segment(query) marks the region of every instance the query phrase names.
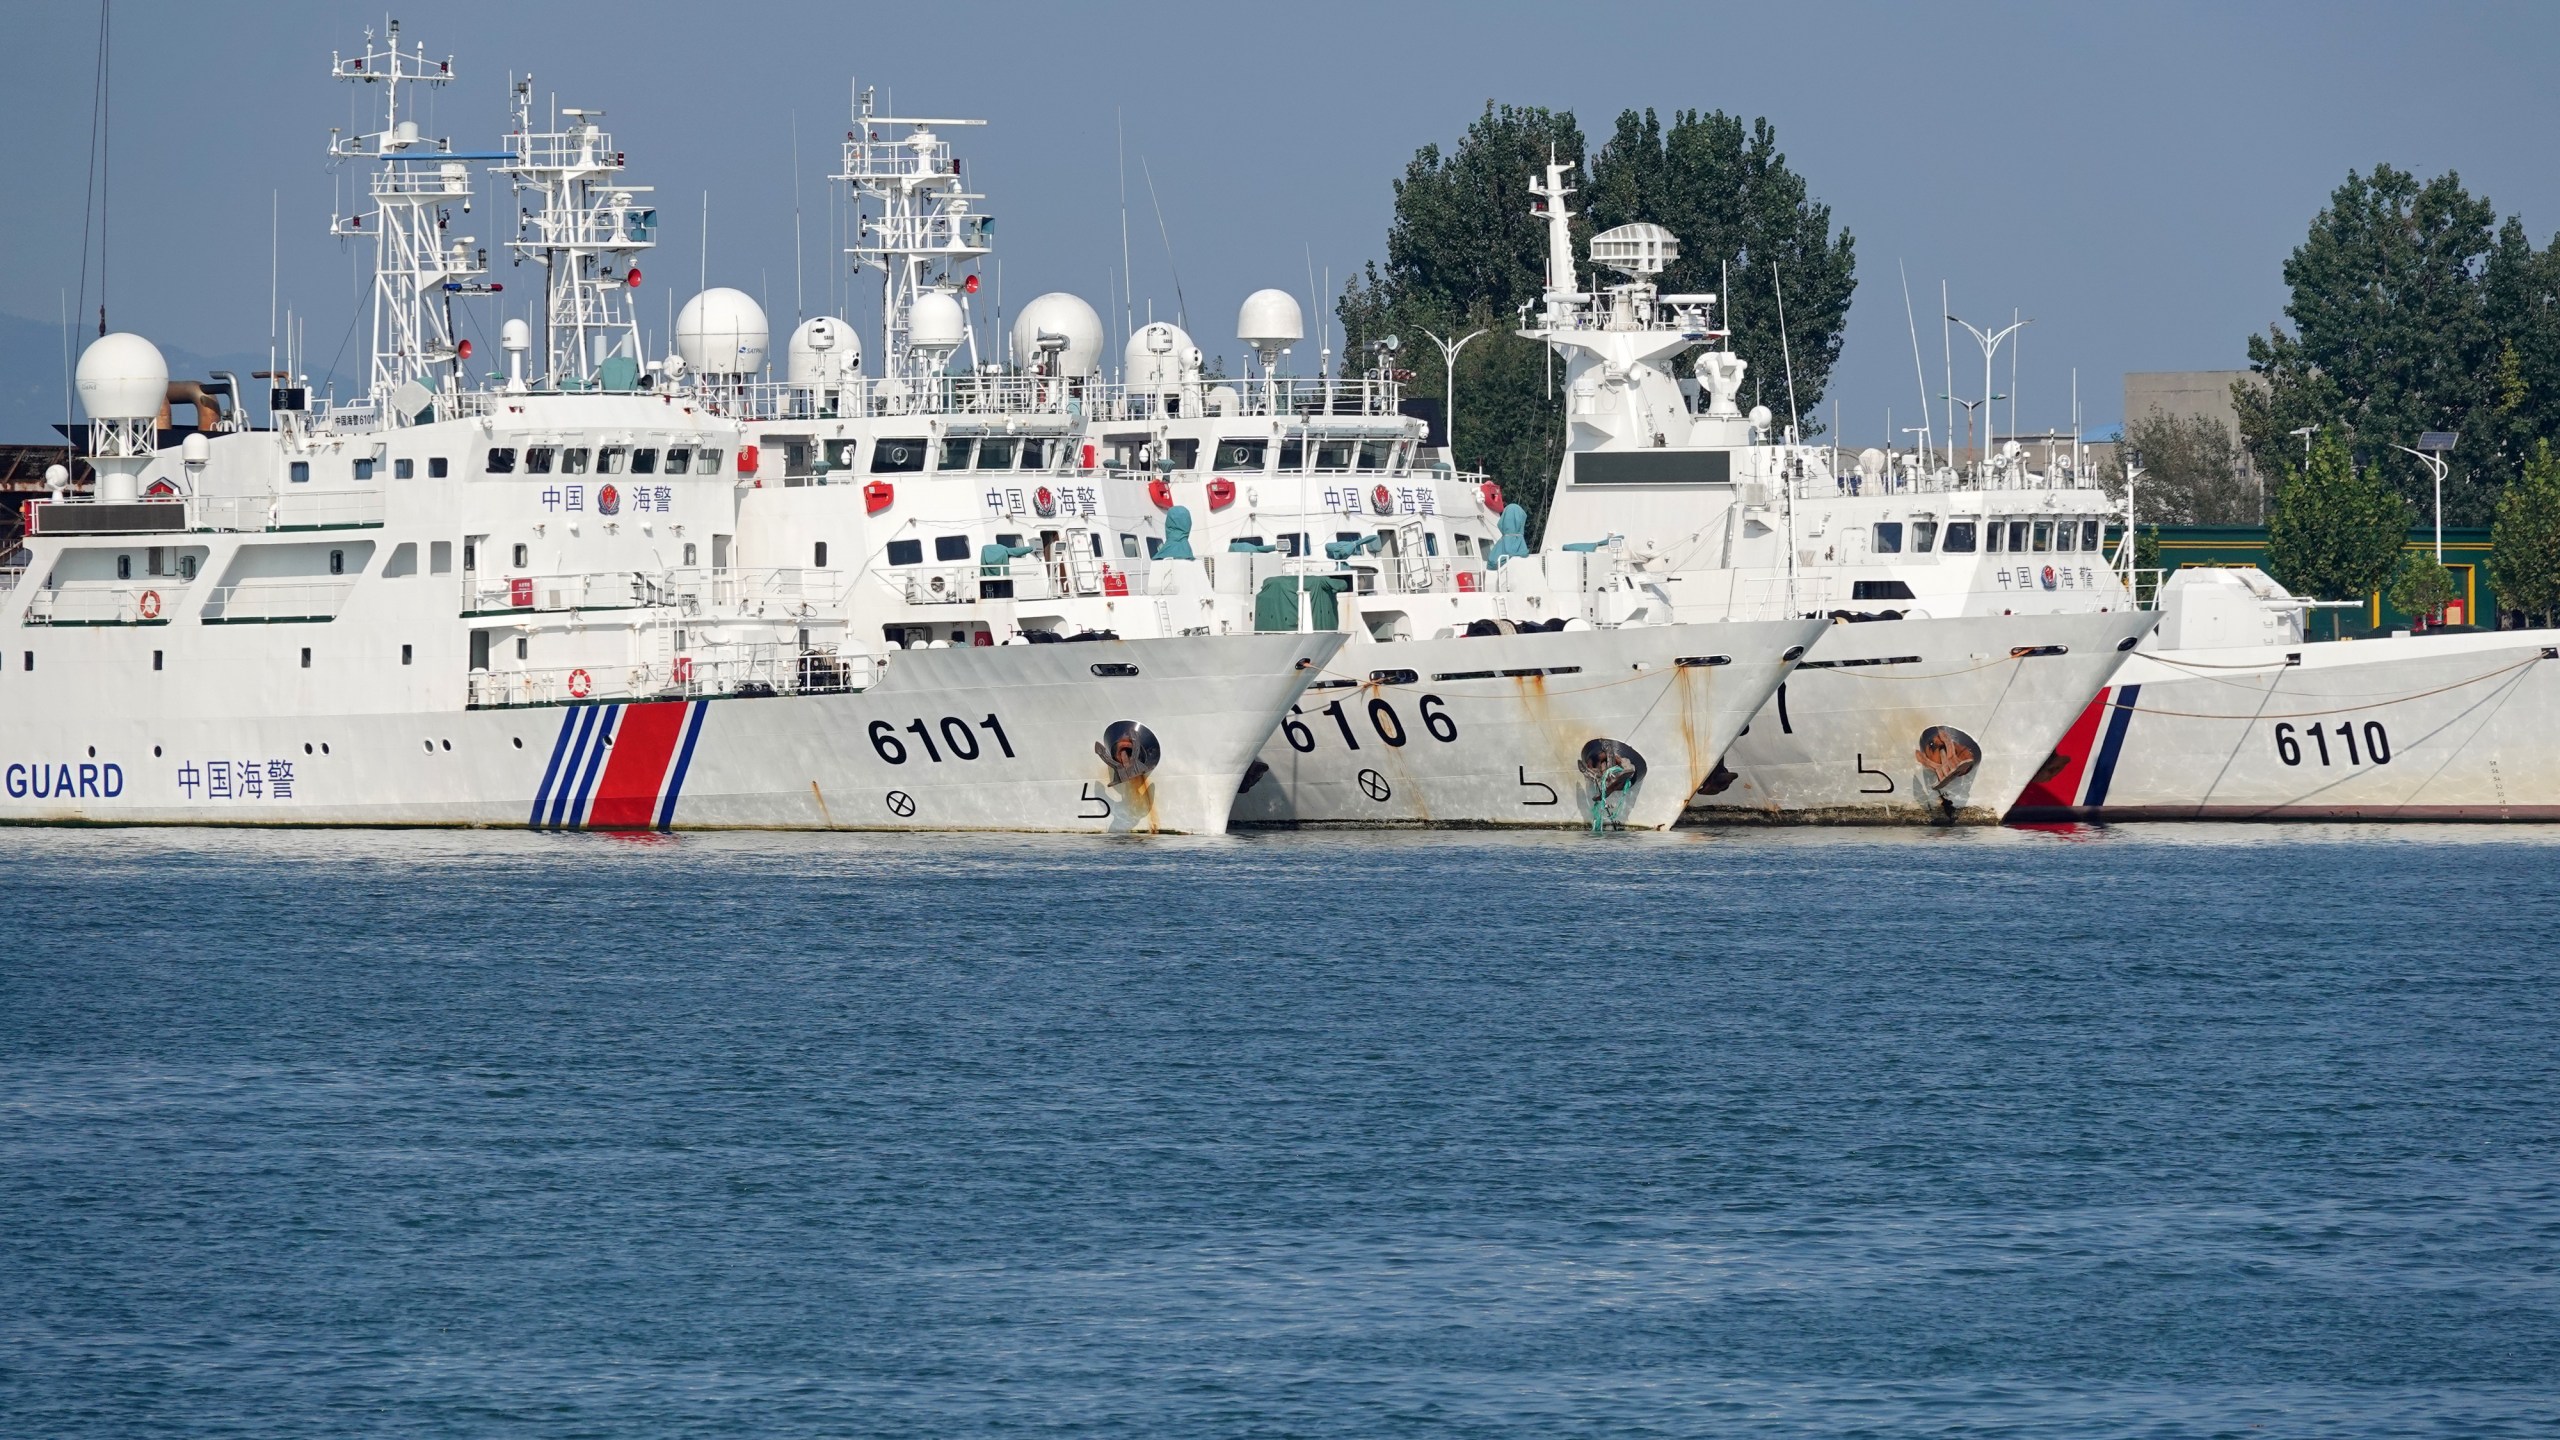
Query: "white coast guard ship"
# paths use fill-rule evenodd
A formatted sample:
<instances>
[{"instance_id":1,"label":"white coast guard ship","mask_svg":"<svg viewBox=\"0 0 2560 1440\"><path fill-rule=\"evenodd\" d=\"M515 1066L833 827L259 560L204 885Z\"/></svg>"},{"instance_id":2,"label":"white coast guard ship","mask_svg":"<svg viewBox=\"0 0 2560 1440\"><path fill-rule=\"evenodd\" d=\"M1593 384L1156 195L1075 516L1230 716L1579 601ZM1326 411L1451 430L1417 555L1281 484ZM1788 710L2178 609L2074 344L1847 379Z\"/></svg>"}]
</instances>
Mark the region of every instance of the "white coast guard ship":
<instances>
[{"instance_id":1,"label":"white coast guard ship","mask_svg":"<svg viewBox=\"0 0 2560 1440\"><path fill-rule=\"evenodd\" d=\"M823 316L797 328L781 385L747 381L765 344L762 312L732 293L678 321L696 384L744 414L759 460L741 509L742 541L761 552L855 558L865 578L817 607L851 633L907 646L1005 647L1087 637L1348 636L1349 652L1315 683L1328 691L1278 727L1245 784L1238 817L1255 822L1666 826L1819 627L1797 622L1640 630L1607 606L1605 564L1522 562L1488 583L1498 498L1482 485L1416 465L1421 425L1397 413L1393 383L1291 380L1272 368L1303 327L1294 299L1267 291L1246 302L1242 329L1264 369L1243 387L1206 381L1198 350L1176 326L1152 322L1130 338L1123 384L1101 378L1104 326L1087 303L1067 293L1039 296L1015 317L1004 357L981 345L975 266L991 251L991 234L944 131L966 123L880 114L862 94L838 171L859 215L854 260L882 277L880 359L867 372L848 322ZM1472 621L1512 632L1512 617L1570 623L1583 632L1456 639ZM1246 523L1279 527L1267 542L1237 530Z\"/></svg>"},{"instance_id":2,"label":"white coast guard ship","mask_svg":"<svg viewBox=\"0 0 2560 1440\"><path fill-rule=\"evenodd\" d=\"M1153 587L1162 626L1198 632L1339 628L1350 640L1270 742L1236 806L1239 824L1618 825L1665 829L1824 625L1801 619L1678 625L1604 553L1527 554L1518 536L1526 516L1481 475L1462 475L1431 447L1425 422L1402 413L1391 348L1360 378L1288 376L1281 363L1304 335L1302 311L1286 291L1266 288L1243 301L1237 330L1252 367L1236 382L1205 376L1200 348L1178 326L1154 321L1132 336L1119 408L1092 416L1088 431L1111 471L1143 480L1150 500L1188 536L1184 560L1157 559Z\"/></svg>"},{"instance_id":3,"label":"white coast guard ship","mask_svg":"<svg viewBox=\"0 0 2560 1440\"><path fill-rule=\"evenodd\" d=\"M1596 545L1616 553L1676 619L1826 616L1836 620L1732 748L1690 807L1692 819L1956 820L1996 824L2064 732L2155 619L2137 609L2096 553L2102 499L2001 463L1894 487L1835 471L1827 450L1798 443L1763 407L1737 408L1746 362L1719 347L1697 355L1694 384L1674 380L1671 361L1726 337L1710 323L1716 295L1659 295L1651 281L1676 255L1677 239L1659 225L1628 225L1592 238L1592 263L1622 276L1604 289L1584 290L1573 265L1566 165L1550 165L1539 193L1550 237L1543 315L1524 333L1547 342L1565 361L1569 444L1542 541L1549 552Z\"/></svg>"},{"instance_id":4,"label":"white coast guard ship","mask_svg":"<svg viewBox=\"0 0 2560 1440\"><path fill-rule=\"evenodd\" d=\"M2255 568L2187 568L2170 575L2161 595L2162 625L2075 721L2011 813L2020 821L2209 819L2250 820L2552 821L2560 811L2560 630L2442 631L2324 642L2306 639L2306 604Z\"/></svg>"},{"instance_id":5,"label":"white coast guard ship","mask_svg":"<svg viewBox=\"0 0 2560 1440\"><path fill-rule=\"evenodd\" d=\"M154 426L171 387L159 352L138 335L106 335L78 366L96 487L31 505L27 541L0 579L0 820L27 822L520 825L601 829L742 826L1220 831L1253 754L1339 640L1323 634L892 652L848 634L820 602L866 577L761 551L740 513L746 434L705 395L646 373L628 303L656 216L591 112L537 125L527 82L497 170L533 201L515 248L544 268L542 370L528 374L531 327L508 321L504 383L470 389L448 305L488 285L472 237L448 234L471 196L467 157L418 136L403 93L451 77L393 34L334 70L383 94L384 127L334 150L375 164L372 210L337 227L378 237L373 356L365 399L335 404L280 376L262 429L235 408L172 447Z\"/></svg>"}]
</instances>

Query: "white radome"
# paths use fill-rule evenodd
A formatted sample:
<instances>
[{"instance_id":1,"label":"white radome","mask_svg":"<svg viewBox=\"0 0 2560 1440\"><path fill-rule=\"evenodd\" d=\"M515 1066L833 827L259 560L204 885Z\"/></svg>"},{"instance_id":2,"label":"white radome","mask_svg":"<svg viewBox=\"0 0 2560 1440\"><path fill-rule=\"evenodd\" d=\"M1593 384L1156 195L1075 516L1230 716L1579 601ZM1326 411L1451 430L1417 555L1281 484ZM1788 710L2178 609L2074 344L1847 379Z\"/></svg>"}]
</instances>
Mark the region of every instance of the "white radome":
<instances>
[{"instance_id":1,"label":"white radome","mask_svg":"<svg viewBox=\"0 0 2560 1440\"><path fill-rule=\"evenodd\" d=\"M76 368L76 388L84 411L91 420L149 420L158 416L167 393L168 371L166 361L154 344L138 334L119 332L98 338L85 349Z\"/></svg>"},{"instance_id":2,"label":"white radome","mask_svg":"<svg viewBox=\"0 0 2560 1440\"><path fill-rule=\"evenodd\" d=\"M769 347L770 333L765 313L753 298L733 288L715 287L690 298L680 310L675 323L676 348L691 370L706 375L750 375L763 371Z\"/></svg>"},{"instance_id":3,"label":"white radome","mask_svg":"<svg viewBox=\"0 0 2560 1440\"><path fill-rule=\"evenodd\" d=\"M960 303L950 295L941 291L927 291L916 298L910 308L908 320L908 343L918 350L947 352L958 349L966 340L966 317Z\"/></svg>"},{"instance_id":4,"label":"white radome","mask_svg":"<svg viewBox=\"0 0 2560 1440\"><path fill-rule=\"evenodd\" d=\"M1133 394L1160 394L1180 386L1188 363L1192 363L1198 348L1184 329L1169 322L1151 321L1137 329L1125 348L1124 357L1127 390Z\"/></svg>"},{"instance_id":5,"label":"white radome","mask_svg":"<svg viewBox=\"0 0 2560 1440\"><path fill-rule=\"evenodd\" d=\"M1303 314L1297 300L1288 292L1273 287L1252 292L1244 301L1239 314L1238 337L1246 345L1261 353L1273 353L1293 345L1304 338Z\"/></svg>"},{"instance_id":6,"label":"white radome","mask_svg":"<svg viewBox=\"0 0 2560 1440\"><path fill-rule=\"evenodd\" d=\"M786 353L786 381L795 388L837 384L861 367L861 349L858 337L846 320L823 315L806 320L791 334Z\"/></svg>"},{"instance_id":7,"label":"white radome","mask_svg":"<svg viewBox=\"0 0 2560 1440\"><path fill-rule=\"evenodd\" d=\"M1057 375L1078 378L1092 376L1098 369L1104 342L1104 327L1098 314L1087 301L1070 292L1051 292L1035 298L1024 307L1011 328L1014 362L1028 366L1040 357L1040 339L1044 334L1067 342L1058 352Z\"/></svg>"}]
</instances>

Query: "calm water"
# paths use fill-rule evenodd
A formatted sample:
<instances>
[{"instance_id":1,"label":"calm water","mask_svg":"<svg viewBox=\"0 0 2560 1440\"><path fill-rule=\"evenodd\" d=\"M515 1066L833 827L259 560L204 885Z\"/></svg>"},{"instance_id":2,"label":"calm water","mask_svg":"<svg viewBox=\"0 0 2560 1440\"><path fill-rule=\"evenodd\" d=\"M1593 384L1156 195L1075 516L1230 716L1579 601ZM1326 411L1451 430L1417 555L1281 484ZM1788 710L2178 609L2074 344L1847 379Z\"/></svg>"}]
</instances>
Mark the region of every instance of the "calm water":
<instances>
[{"instance_id":1,"label":"calm water","mask_svg":"<svg viewBox=\"0 0 2560 1440\"><path fill-rule=\"evenodd\" d=\"M2346 829L1629 838L1289 837L1202 842L0 832L11 949L0 965L0 1430L13 1435L428 1434L2552 1434L2560 1413L2560 833Z\"/></svg>"}]
</instances>

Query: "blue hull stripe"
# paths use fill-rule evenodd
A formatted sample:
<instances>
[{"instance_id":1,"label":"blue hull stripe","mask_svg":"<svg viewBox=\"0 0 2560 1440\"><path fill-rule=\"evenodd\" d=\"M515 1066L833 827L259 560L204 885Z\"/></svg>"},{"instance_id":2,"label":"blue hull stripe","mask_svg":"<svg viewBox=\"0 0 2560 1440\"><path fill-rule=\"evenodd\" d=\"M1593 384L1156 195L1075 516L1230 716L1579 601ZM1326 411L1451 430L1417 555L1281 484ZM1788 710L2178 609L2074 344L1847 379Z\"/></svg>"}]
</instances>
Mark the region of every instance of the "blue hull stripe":
<instances>
[{"instance_id":1,"label":"blue hull stripe","mask_svg":"<svg viewBox=\"0 0 2560 1440\"><path fill-rule=\"evenodd\" d=\"M592 788L599 773L622 708L617 704L601 707L603 714L595 729L595 735L588 747L570 819L573 826L583 826L587 815Z\"/></svg>"},{"instance_id":2,"label":"blue hull stripe","mask_svg":"<svg viewBox=\"0 0 2560 1440\"><path fill-rule=\"evenodd\" d=\"M553 793L548 823L550 828L561 828L568 811L575 778L585 757L595 723L605 707L599 706L578 707L574 717L576 732L557 786Z\"/></svg>"},{"instance_id":3,"label":"blue hull stripe","mask_svg":"<svg viewBox=\"0 0 2560 1440\"><path fill-rule=\"evenodd\" d=\"M659 814L657 828L663 831L671 829L679 797L708 708L708 700L694 702L685 733Z\"/></svg>"},{"instance_id":4,"label":"blue hull stripe","mask_svg":"<svg viewBox=\"0 0 2560 1440\"><path fill-rule=\"evenodd\" d=\"M550 801L555 783L562 772L562 762L569 749L571 736L579 717L575 711L565 711L563 715L555 745L532 806L528 824L532 828L540 828L544 821L544 812Z\"/></svg>"},{"instance_id":5,"label":"blue hull stripe","mask_svg":"<svg viewBox=\"0 0 2560 1440\"><path fill-rule=\"evenodd\" d=\"M2090 779L2084 804L2091 807L2104 806L2141 688L2138 684L2123 686L2116 694L2105 737Z\"/></svg>"}]
</instances>

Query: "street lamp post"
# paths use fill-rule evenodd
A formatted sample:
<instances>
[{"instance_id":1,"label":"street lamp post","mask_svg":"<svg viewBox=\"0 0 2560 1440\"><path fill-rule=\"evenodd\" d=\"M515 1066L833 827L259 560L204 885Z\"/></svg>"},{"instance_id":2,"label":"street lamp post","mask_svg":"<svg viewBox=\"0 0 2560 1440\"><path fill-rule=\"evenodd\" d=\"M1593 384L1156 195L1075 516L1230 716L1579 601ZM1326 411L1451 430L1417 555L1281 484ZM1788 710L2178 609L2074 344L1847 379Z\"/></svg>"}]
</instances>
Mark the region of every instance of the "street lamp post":
<instances>
[{"instance_id":1,"label":"street lamp post","mask_svg":"<svg viewBox=\"0 0 2560 1440\"><path fill-rule=\"evenodd\" d=\"M1991 413L1989 407L1992 395L1993 358L1999 345L2009 337L2033 321L2021 320L1996 332L1987 332L1950 314L1945 318L1966 329L1982 349L1985 363L1983 444L1977 461L1988 463Z\"/></svg>"},{"instance_id":2,"label":"street lamp post","mask_svg":"<svg viewBox=\"0 0 2560 1440\"><path fill-rule=\"evenodd\" d=\"M2417 457L2427 464L2432 474L2434 485L2434 553L2437 564L2441 566L2443 558L2442 521L2442 487L2448 468L2444 455L2458 444L2458 432L2423 432L2415 449L2395 444L2393 448Z\"/></svg>"},{"instance_id":3,"label":"street lamp post","mask_svg":"<svg viewBox=\"0 0 2560 1440\"><path fill-rule=\"evenodd\" d=\"M1457 464L1454 443L1454 429L1456 410L1454 387L1454 373L1457 354L1472 340L1490 332L1488 327L1473 332L1453 342L1427 330L1423 332L1442 349L1444 356L1444 434L1452 467Z\"/></svg>"}]
</instances>

